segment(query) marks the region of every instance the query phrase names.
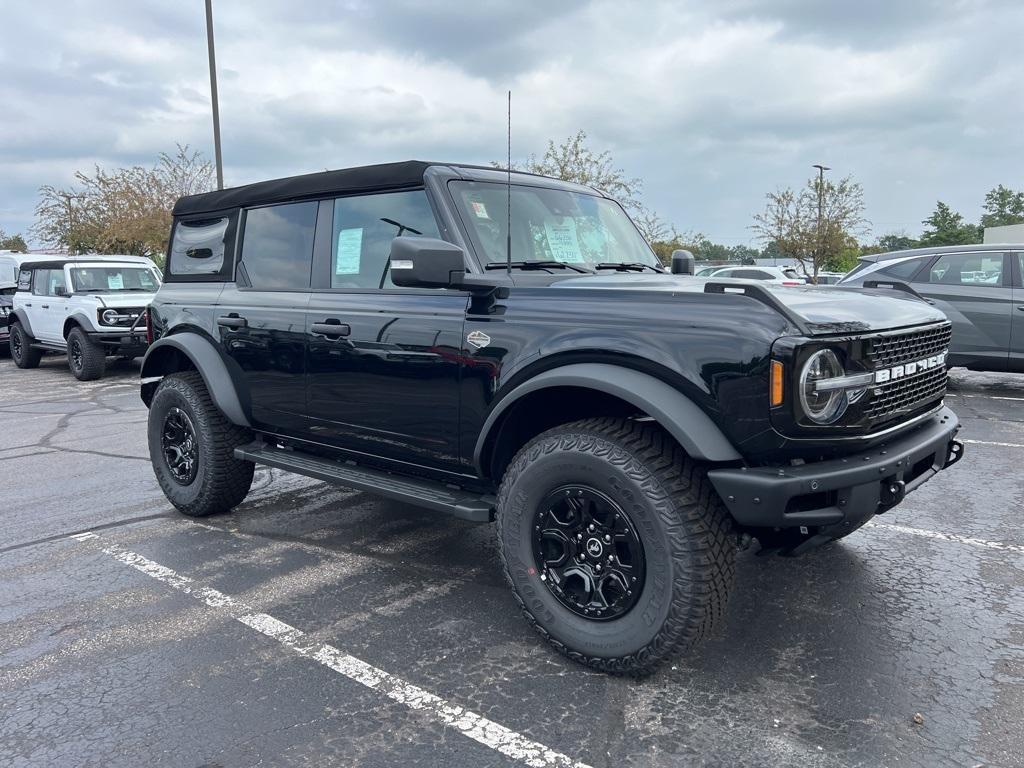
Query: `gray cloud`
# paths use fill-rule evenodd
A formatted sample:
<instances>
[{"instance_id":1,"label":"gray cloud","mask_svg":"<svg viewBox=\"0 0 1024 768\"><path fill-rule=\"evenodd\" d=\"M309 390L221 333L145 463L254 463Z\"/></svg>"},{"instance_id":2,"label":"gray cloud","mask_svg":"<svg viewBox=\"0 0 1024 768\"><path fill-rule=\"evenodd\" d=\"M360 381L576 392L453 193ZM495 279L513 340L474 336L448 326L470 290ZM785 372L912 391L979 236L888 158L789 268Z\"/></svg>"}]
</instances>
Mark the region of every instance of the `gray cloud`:
<instances>
[{"instance_id":1,"label":"gray cloud","mask_svg":"<svg viewBox=\"0 0 1024 768\"><path fill-rule=\"evenodd\" d=\"M229 184L332 167L416 157L483 162L504 156L504 91L512 88L515 155L543 151L546 140L586 129L596 147L609 150L630 175L644 178L646 202L682 228L695 228L726 242L748 242L750 218L769 189L802 183L815 161L862 180L876 234L903 228L914 234L939 197L976 219L984 191L999 183L1024 188L1024 104L1019 97L1024 65L1018 51L1024 8L1020 3L924 0L829 3L801 0L623 4L609 0L509 3L492 0L461 4L353 1L333 3L215 0L226 174ZM54 0L5 8L5 46L0 52L0 94L6 115L0 129L0 228L22 232L30 225L38 186L67 183L79 167L146 163L182 142L212 153L202 5L141 2L116 7Z\"/></svg>"}]
</instances>

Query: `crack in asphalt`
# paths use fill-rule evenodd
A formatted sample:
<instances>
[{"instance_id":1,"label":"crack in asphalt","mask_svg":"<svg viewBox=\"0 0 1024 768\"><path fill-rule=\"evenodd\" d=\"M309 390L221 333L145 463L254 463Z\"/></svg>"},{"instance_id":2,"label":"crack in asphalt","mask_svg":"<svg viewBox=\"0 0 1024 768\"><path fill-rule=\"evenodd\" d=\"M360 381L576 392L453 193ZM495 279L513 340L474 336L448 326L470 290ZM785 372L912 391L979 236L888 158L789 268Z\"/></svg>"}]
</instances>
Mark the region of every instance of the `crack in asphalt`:
<instances>
[{"instance_id":1,"label":"crack in asphalt","mask_svg":"<svg viewBox=\"0 0 1024 768\"><path fill-rule=\"evenodd\" d=\"M0 554L67 539L74 536L97 531L114 529L131 525L136 523L165 518L176 518L180 516L175 512L165 512L139 516L104 524L93 525L83 529L51 535L34 540L0 548Z\"/></svg>"}]
</instances>

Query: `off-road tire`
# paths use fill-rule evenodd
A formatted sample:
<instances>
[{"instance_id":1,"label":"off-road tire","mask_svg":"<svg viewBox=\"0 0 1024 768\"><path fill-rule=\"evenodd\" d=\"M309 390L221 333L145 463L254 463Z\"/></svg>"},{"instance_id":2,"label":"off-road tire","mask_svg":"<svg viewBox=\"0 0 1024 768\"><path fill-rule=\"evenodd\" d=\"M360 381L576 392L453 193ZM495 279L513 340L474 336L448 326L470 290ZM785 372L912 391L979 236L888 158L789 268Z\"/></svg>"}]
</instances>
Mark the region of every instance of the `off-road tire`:
<instances>
[{"instance_id":1,"label":"off-road tire","mask_svg":"<svg viewBox=\"0 0 1024 768\"><path fill-rule=\"evenodd\" d=\"M18 368L29 369L38 367L43 354L42 350L30 347L34 340L24 330L20 322L12 322L10 326L9 348L11 357Z\"/></svg>"},{"instance_id":2,"label":"off-road tire","mask_svg":"<svg viewBox=\"0 0 1024 768\"><path fill-rule=\"evenodd\" d=\"M169 501L186 516L200 517L227 512L244 500L251 486L254 470L254 463L236 459L233 454L235 448L253 440L250 431L232 424L214 404L199 373L189 371L169 375L162 379L151 402L148 421L148 438L151 461L157 480ZM162 439L165 418L172 407L185 412L194 426L198 450L197 471L193 481L185 486L174 479L163 452Z\"/></svg>"},{"instance_id":3,"label":"off-road tire","mask_svg":"<svg viewBox=\"0 0 1024 768\"><path fill-rule=\"evenodd\" d=\"M103 377L106 367L106 352L102 345L95 343L81 328L76 326L71 329L67 337L67 355L69 367L73 375L80 381L88 381L97 380ZM79 358L80 362L76 363L76 350L80 350Z\"/></svg>"},{"instance_id":4,"label":"off-road tire","mask_svg":"<svg viewBox=\"0 0 1024 768\"><path fill-rule=\"evenodd\" d=\"M505 575L527 620L556 650L585 665L607 672L637 675L645 674L678 652L692 648L709 635L724 616L735 575L736 542L730 518L701 465L691 460L674 440L656 425L618 418L594 418L557 427L536 437L517 453L502 479L497 500L499 549ZM570 611L551 593L536 570L532 546L535 510L542 499L555 488L579 482L606 494L627 512L641 538L648 570L639 599L627 613L609 621L595 621Z\"/></svg>"}]
</instances>

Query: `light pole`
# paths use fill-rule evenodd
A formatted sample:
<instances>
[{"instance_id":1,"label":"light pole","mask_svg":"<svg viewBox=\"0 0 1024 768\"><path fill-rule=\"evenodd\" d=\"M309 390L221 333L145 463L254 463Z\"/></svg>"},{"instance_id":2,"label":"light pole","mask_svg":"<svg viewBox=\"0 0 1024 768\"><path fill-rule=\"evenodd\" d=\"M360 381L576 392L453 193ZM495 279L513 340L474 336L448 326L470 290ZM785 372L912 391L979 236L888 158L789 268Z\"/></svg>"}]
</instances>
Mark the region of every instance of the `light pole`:
<instances>
[{"instance_id":1,"label":"light pole","mask_svg":"<svg viewBox=\"0 0 1024 768\"><path fill-rule=\"evenodd\" d=\"M824 180L824 172L832 169L821 164L815 164L811 166L819 170L819 181L817 190L818 202L816 234L816 241L815 256L812 266L813 278L816 284L818 268L821 259L822 241L822 222L823 210Z\"/></svg>"},{"instance_id":2,"label":"light pole","mask_svg":"<svg viewBox=\"0 0 1024 768\"><path fill-rule=\"evenodd\" d=\"M223 189L223 174L220 133L218 96L217 86L212 9L212 0L205 0L209 67L210 71L211 92L215 158L218 190Z\"/></svg>"}]
</instances>

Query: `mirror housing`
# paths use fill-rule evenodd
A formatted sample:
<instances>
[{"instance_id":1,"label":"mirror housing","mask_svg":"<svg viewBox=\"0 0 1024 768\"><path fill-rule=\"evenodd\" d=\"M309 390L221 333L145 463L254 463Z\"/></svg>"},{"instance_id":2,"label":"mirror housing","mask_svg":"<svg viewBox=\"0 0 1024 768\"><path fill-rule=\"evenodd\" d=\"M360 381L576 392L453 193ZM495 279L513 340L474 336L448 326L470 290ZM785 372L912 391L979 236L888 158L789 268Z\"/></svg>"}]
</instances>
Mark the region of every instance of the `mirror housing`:
<instances>
[{"instance_id":1,"label":"mirror housing","mask_svg":"<svg viewBox=\"0 0 1024 768\"><path fill-rule=\"evenodd\" d=\"M54 291L56 296L64 297L69 295L66 287L62 286L55 286Z\"/></svg>"},{"instance_id":2,"label":"mirror housing","mask_svg":"<svg viewBox=\"0 0 1024 768\"><path fill-rule=\"evenodd\" d=\"M466 269L466 255L462 248L442 240L434 238L401 236L392 240L390 263L391 279L395 286L404 287L443 288L460 287L464 280Z\"/></svg>"},{"instance_id":3,"label":"mirror housing","mask_svg":"<svg viewBox=\"0 0 1024 768\"><path fill-rule=\"evenodd\" d=\"M671 263L671 274L677 274L694 275L695 271L695 257L690 251L683 249L679 249L672 252Z\"/></svg>"}]
</instances>

